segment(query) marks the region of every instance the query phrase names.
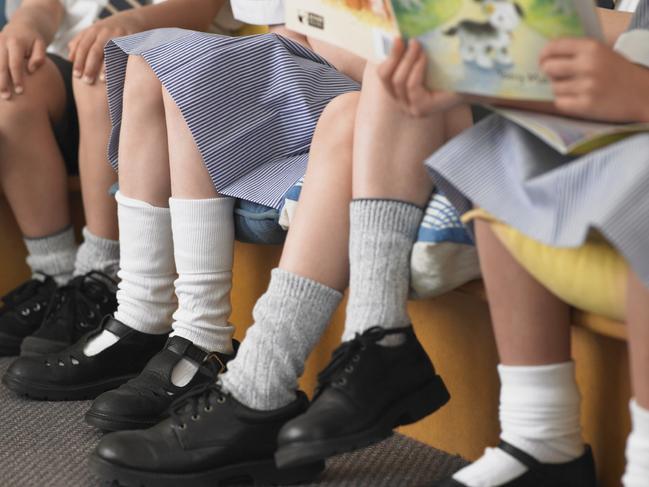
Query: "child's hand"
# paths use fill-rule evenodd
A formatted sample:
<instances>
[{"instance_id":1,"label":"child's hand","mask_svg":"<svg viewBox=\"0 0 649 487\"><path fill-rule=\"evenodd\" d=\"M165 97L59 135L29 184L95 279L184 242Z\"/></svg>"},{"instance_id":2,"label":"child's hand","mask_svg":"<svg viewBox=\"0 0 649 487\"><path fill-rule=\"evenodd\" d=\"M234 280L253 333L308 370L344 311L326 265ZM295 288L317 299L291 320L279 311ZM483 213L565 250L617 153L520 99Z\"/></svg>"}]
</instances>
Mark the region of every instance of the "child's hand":
<instances>
[{"instance_id":1,"label":"child's hand","mask_svg":"<svg viewBox=\"0 0 649 487\"><path fill-rule=\"evenodd\" d=\"M69 43L70 59L73 63L73 76L81 79L86 83L92 86L98 78L104 80L103 66L104 54L104 48L108 41L114 38L139 32L144 30L133 16L128 15L129 11L106 18L98 21L75 36Z\"/></svg>"},{"instance_id":2,"label":"child's hand","mask_svg":"<svg viewBox=\"0 0 649 487\"><path fill-rule=\"evenodd\" d=\"M417 117L423 117L452 108L462 102L462 96L451 92L431 91L426 88L425 83L427 60L426 54L416 40L409 40L407 49L402 39L397 39L389 56L378 68L378 74L386 89L406 112Z\"/></svg>"},{"instance_id":3,"label":"child's hand","mask_svg":"<svg viewBox=\"0 0 649 487\"><path fill-rule=\"evenodd\" d=\"M566 114L588 119L615 122L649 121L649 100L646 95L649 91L649 70L631 62L604 44L591 39L561 39L552 42L545 48L540 57L540 66L544 73L550 78L555 98L554 104L558 110Z\"/></svg>"},{"instance_id":4,"label":"child's hand","mask_svg":"<svg viewBox=\"0 0 649 487\"><path fill-rule=\"evenodd\" d=\"M26 73L32 73L45 63L46 55L46 43L37 31L19 23L9 24L0 33L0 98L7 100L11 98L12 93L19 94L24 93L24 77Z\"/></svg>"}]
</instances>

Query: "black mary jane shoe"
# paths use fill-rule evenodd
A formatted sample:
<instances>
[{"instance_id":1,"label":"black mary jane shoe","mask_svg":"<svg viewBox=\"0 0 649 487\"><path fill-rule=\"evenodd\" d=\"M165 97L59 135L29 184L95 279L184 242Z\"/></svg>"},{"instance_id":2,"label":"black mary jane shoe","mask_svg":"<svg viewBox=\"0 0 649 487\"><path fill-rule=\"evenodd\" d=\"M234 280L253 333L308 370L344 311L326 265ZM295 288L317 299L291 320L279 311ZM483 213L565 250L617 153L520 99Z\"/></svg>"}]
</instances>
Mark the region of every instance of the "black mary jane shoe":
<instances>
[{"instance_id":1,"label":"black mary jane shoe","mask_svg":"<svg viewBox=\"0 0 649 487\"><path fill-rule=\"evenodd\" d=\"M75 344L58 353L35 356L20 357L13 362L1 380L10 390L33 399L54 401L92 399L104 392L117 387L136 376L144 368L146 364L164 345L167 335L154 335L138 332L108 315L100 327L84 336ZM94 356L85 356L84 349L87 342L103 330L110 331L120 339L116 343Z\"/></svg>"},{"instance_id":2,"label":"black mary jane shoe","mask_svg":"<svg viewBox=\"0 0 649 487\"><path fill-rule=\"evenodd\" d=\"M197 386L215 381L218 374L225 371L227 362L235 356L213 352L207 353L193 345L191 341L178 336L170 337L164 348L152 358L140 374L117 389L104 393L95 400L85 416L86 423L106 431L115 431L129 429L144 429L155 425L167 417L168 409L175 400ZM198 367L196 374L188 384L181 387L173 384L171 378L175 366L182 359L187 359L195 363Z\"/></svg>"},{"instance_id":3,"label":"black mary jane shoe","mask_svg":"<svg viewBox=\"0 0 649 487\"><path fill-rule=\"evenodd\" d=\"M324 462L320 461L294 468L279 470L276 466L273 457L277 444L277 433L284 423L307 409L308 399L300 392L296 400L283 408L271 411L259 411L248 408L223 391L217 383L200 387L172 405L169 418L147 430L122 431L105 435L90 458L90 468L105 484L132 487L174 487L189 485L193 487L215 487L221 485L259 485L305 483L314 479L324 468Z\"/></svg>"},{"instance_id":4,"label":"black mary jane shoe","mask_svg":"<svg viewBox=\"0 0 649 487\"><path fill-rule=\"evenodd\" d=\"M113 313L117 307L116 293L117 283L108 276L98 271L92 271L87 274L75 277L66 285L59 288L54 295L43 320L38 328L32 335L25 338L21 346L21 356L40 355L59 352L76 343L82 336L98 327L105 316Z\"/></svg>"},{"instance_id":5,"label":"black mary jane shoe","mask_svg":"<svg viewBox=\"0 0 649 487\"><path fill-rule=\"evenodd\" d=\"M26 337L32 334L41 326L50 302L58 289L56 282L51 277L41 274L39 278L34 278L24 283L0 299L0 357L19 355L21 346Z\"/></svg>"},{"instance_id":6,"label":"black mary jane shoe","mask_svg":"<svg viewBox=\"0 0 649 487\"><path fill-rule=\"evenodd\" d=\"M553 464L540 462L522 450L502 440L498 447L527 467L527 471L520 476L508 482L492 487L597 487L595 464L590 446L586 445L584 453L576 459L565 463ZM447 478L431 487L467 487L466 485L452 478Z\"/></svg>"},{"instance_id":7,"label":"black mary jane shoe","mask_svg":"<svg viewBox=\"0 0 649 487\"><path fill-rule=\"evenodd\" d=\"M435 372L433 365L418 341L411 327L388 330L376 327L343 344L334 352L331 362L318 377L319 385L312 403L306 413L291 421L282 428L278 439L279 447L275 458L279 467L294 466L361 448L379 441L391 435L393 428L418 421L437 410L449 401L450 396L441 378ZM395 346L384 346L379 342L395 338L403 342Z\"/></svg>"}]
</instances>

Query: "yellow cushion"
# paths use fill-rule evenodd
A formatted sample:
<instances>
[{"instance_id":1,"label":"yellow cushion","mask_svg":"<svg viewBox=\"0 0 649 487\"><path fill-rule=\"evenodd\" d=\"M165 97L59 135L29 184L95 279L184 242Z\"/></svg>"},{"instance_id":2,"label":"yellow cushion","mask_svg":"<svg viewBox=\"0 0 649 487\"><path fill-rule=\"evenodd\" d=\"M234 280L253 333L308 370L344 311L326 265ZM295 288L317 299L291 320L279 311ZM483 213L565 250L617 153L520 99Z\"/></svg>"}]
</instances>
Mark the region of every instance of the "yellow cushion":
<instances>
[{"instance_id":1,"label":"yellow cushion","mask_svg":"<svg viewBox=\"0 0 649 487\"><path fill-rule=\"evenodd\" d=\"M520 264L536 279L552 292L569 304L579 309L621 321L625 319L625 301L628 266L625 259L601 237L593 236L583 245L577 248L557 248L546 245L524 235L515 229L497 220L483 210L475 209L464 215L463 220L480 219L487 221L498 238Z\"/></svg>"}]
</instances>

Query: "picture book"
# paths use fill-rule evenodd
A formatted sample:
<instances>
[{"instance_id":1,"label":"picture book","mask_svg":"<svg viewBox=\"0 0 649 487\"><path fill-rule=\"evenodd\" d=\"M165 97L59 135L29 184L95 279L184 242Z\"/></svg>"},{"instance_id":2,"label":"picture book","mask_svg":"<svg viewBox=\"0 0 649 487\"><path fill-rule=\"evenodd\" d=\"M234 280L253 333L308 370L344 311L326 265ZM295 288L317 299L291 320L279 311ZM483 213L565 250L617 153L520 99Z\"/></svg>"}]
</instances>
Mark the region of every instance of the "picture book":
<instances>
[{"instance_id":1,"label":"picture book","mask_svg":"<svg viewBox=\"0 0 649 487\"><path fill-rule=\"evenodd\" d=\"M287 27L302 33L340 46L368 59L380 61L389 53L393 39L398 36L408 39L419 39L429 57L427 81L430 88L510 99L549 100L553 98L549 82L538 68L539 53L550 40L561 37L587 37L601 38L601 31L595 7L594 0L286 0Z\"/></svg>"},{"instance_id":2,"label":"picture book","mask_svg":"<svg viewBox=\"0 0 649 487\"><path fill-rule=\"evenodd\" d=\"M566 155L582 155L635 134L649 131L649 123L627 123L615 124L586 121L545 114L512 109L505 109L489 107L489 109L508 119L527 130L560 153Z\"/></svg>"}]
</instances>

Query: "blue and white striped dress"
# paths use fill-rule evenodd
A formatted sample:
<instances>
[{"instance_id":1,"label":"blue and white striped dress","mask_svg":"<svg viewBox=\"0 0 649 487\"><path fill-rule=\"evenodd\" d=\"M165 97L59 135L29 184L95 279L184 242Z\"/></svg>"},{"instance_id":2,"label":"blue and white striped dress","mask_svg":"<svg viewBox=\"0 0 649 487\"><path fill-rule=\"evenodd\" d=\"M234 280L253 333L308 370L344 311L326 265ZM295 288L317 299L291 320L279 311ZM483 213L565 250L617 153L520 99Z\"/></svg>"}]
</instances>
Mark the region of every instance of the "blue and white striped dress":
<instances>
[{"instance_id":1,"label":"blue and white striped dress","mask_svg":"<svg viewBox=\"0 0 649 487\"><path fill-rule=\"evenodd\" d=\"M216 189L219 193L275 208L280 208L285 193L304 175L312 136L321 112L332 99L341 94L360 89L357 84L331 66L326 60L299 44L275 34L240 37L230 37L171 28L150 31L113 40L106 47L106 73L110 113L113 128L109 145L109 160L117 170L123 91L128 55L140 55L145 59L178 106L195 140Z\"/></svg>"},{"instance_id":2,"label":"blue and white striped dress","mask_svg":"<svg viewBox=\"0 0 649 487\"><path fill-rule=\"evenodd\" d=\"M546 244L559 247L577 247L584 243L591 229L597 230L623 255L645 284L649 286L649 134L636 135L581 157L562 156L525 130L497 115L493 115L455 138L429 158L426 164L439 187L462 213L474 206L480 207L527 235ZM649 0L641 0L629 29L649 29Z\"/></svg>"}]
</instances>

